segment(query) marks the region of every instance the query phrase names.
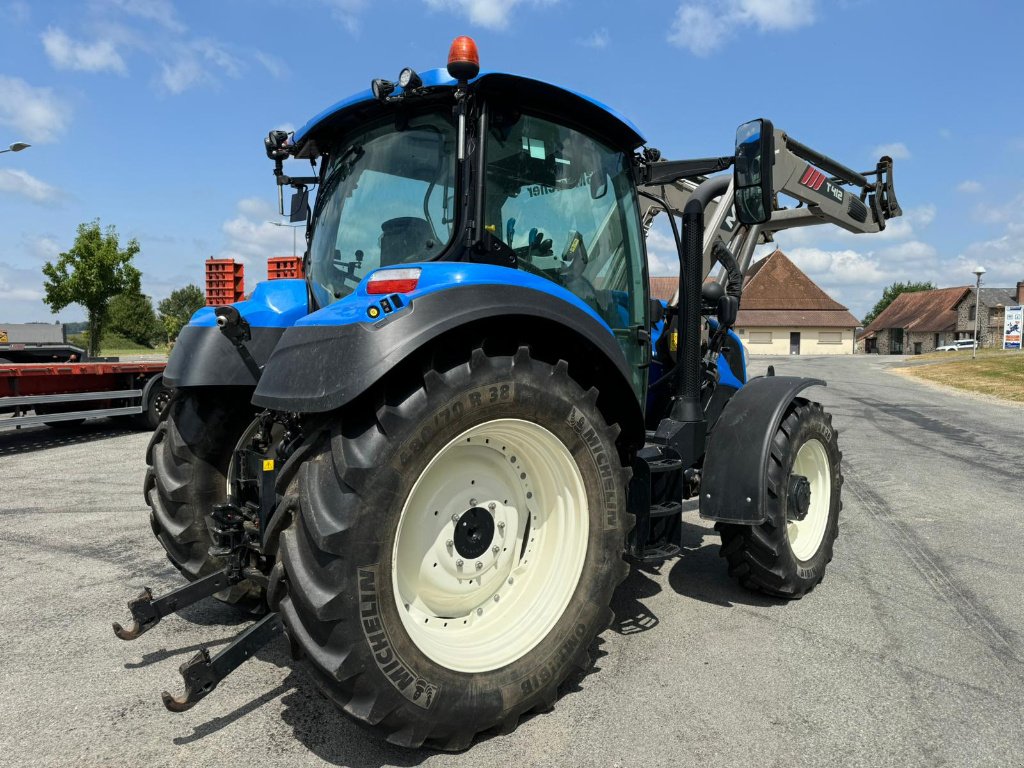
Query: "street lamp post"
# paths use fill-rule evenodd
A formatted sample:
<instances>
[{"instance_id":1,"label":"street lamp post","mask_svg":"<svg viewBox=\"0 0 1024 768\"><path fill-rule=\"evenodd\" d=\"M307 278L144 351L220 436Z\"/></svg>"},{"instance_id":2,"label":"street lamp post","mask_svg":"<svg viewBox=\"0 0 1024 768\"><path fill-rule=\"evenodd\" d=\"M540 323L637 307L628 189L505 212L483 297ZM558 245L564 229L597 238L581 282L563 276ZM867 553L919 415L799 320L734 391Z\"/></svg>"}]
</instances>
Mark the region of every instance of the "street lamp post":
<instances>
[{"instance_id":1,"label":"street lamp post","mask_svg":"<svg viewBox=\"0 0 1024 768\"><path fill-rule=\"evenodd\" d=\"M304 227L306 223L302 222L293 224L281 222L268 221L267 223L280 227L290 227L293 231L293 258L297 258L296 231L298 227Z\"/></svg>"},{"instance_id":2,"label":"street lamp post","mask_svg":"<svg viewBox=\"0 0 1024 768\"><path fill-rule=\"evenodd\" d=\"M976 276L976 297L975 306L974 343L972 349L972 359L976 359L976 355L979 342L978 336L980 304L980 291L982 275L986 272L985 268L979 265L973 272Z\"/></svg>"},{"instance_id":3,"label":"street lamp post","mask_svg":"<svg viewBox=\"0 0 1024 768\"><path fill-rule=\"evenodd\" d=\"M8 148L0 150L0 153L11 152L19 152L31 146L30 144L21 141L17 141L10 144Z\"/></svg>"}]
</instances>

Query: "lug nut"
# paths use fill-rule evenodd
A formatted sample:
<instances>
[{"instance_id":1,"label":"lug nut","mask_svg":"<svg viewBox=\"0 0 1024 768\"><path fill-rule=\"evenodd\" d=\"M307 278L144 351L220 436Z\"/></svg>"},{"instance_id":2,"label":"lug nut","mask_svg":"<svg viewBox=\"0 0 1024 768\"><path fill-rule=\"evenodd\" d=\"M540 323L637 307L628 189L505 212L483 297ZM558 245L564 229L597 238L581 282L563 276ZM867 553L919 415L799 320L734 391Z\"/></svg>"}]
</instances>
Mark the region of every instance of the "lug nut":
<instances>
[{"instance_id":1,"label":"lug nut","mask_svg":"<svg viewBox=\"0 0 1024 768\"><path fill-rule=\"evenodd\" d=\"M508 580L508 584L510 585L514 584L514 579L513 577L509 577Z\"/></svg>"},{"instance_id":2,"label":"lug nut","mask_svg":"<svg viewBox=\"0 0 1024 768\"><path fill-rule=\"evenodd\" d=\"M503 530L505 527L505 523L502 521L497 522L497 526L499 530Z\"/></svg>"},{"instance_id":3,"label":"lug nut","mask_svg":"<svg viewBox=\"0 0 1024 768\"><path fill-rule=\"evenodd\" d=\"M495 511L496 507L496 503L495 502L491 502L488 504L488 508L491 512Z\"/></svg>"},{"instance_id":4,"label":"lug nut","mask_svg":"<svg viewBox=\"0 0 1024 768\"><path fill-rule=\"evenodd\" d=\"M497 545L493 545L491 550L494 555L496 555L499 553L500 549Z\"/></svg>"},{"instance_id":5,"label":"lug nut","mask_svg":"<svg viewBox=\"0 0 1024 768\"><path fill-rule=\"evenodd\" d=\"M451 518L453 522L453 523L457 523L459 519L459 515L457 513L453 514L452 514Z\"/></svg>"},{"instance_id":6,"label":"lug nut","mask_svg":"<svg viewBox=\"0 0 1024 768\"><path fill-rule=\"evenodd\" d=\"M495 594L492 599L496 602L497 602L501 599L500 598L499 594Z\"/></svg>"},{"instance_id":7,"label":"lug nut","mask_svg":"<svg viewBox=\"0 0 1024 768\"><path fill-rule=\"evenodd\" d=\"M459 560L456 560L456 566L459 568L463 567L464 563L465 562L461 559L457 559Z\"/></svg>"},{"instance_id":8,"label":"lug nut","mask_svg":"<svg viewBox=\"0 0 1024 768\"><path fill-rule=\"evenodd\" d=\"M477 506L477 499L473 498L472 497L469 501L470 506L473 507Z\"/></svg>"},{"instance_id":9,"label":"lug nut","mask_svg":"<svg viewBox=\"0 0 1024 768\"><path fill-rule=\"evenodd\" d=\"M483 611L482 608L478 608L476 611L476 612L478 616L482 615Z\"/></svg>"},{"instance_id":10,"label":"lug nut","mask_svg":"<svg viewBox=\"0 0 1024 768\"><path fill-rule=\"evenodd\" d=\"M446 541L446 547L450 550L453 546L453 540L450 539Z\"/></svg>"},{"instance_id":11,"label":"lug nut","mask_svg":"<svg viewBox=\"0 0 1024 768\"><path fill-rule=\"evenodd\" d=\"M482 562L477 561L475 565L476 570L480 571L483 567L483 566Z\"/></svg>"}]
</instances>

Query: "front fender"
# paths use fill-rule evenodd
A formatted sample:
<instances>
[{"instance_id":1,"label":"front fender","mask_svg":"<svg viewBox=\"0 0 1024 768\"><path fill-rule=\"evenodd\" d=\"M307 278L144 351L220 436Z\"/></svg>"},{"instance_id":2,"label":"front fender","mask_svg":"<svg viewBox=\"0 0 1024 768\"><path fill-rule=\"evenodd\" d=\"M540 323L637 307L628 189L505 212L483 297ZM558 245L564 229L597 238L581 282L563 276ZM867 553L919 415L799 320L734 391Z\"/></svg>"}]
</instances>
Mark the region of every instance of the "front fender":
<instances>
[{"instance_id":1,"label":"front fender","mask_svg":"<svg viewBox=\"0 0 1024 768\"><path fill-rule=\"evenodd\" d=\"M256 386L256 379L234 346L217 327L214 307L203 307L193 315L188 325L183 328L176 341L164 373L164 378L168 386L180 388L202 386ZM248 300L232 304L251 325L252 338L245 346L259 365L265 364L287 328L309 313L307 288L304 280L270 280L259 283Z\"/></svg>"},{"instance_id":2,"label":"front fender","mask_svg":"<svg viewBox=\"0 0 1024 768\"><path fill-rule=\"evenodd\" d=\"M759 525L765 521L766 483L771 444L787 408L797 394L810 386L826 386L823 380L794 377L769 376L751 379L731 397L714 426L707 445L700 488L700 516L705 519L737 524Z\"/></svg>"}]
</instances>

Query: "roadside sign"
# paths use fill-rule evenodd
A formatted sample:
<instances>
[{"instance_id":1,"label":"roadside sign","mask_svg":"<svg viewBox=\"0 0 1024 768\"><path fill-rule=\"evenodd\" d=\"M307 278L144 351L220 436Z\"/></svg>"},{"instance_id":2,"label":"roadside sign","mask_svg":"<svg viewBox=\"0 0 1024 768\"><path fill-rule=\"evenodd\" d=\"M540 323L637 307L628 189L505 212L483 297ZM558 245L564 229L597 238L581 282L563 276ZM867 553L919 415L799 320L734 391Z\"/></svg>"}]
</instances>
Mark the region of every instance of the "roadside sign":
<instances>
[{"instance_id":1,"label":"roadside sign","mask_svg":"<svg viewBox=\"0 0 1024 768\"><path fill-rule=\"evenodd\" d=\"M1005 310L1003 349L1021 349L1022 329L1022 325L1024 325L1024 306L1019 305L1017 306L1008 306Z\"/></svg>"}]
</instances>

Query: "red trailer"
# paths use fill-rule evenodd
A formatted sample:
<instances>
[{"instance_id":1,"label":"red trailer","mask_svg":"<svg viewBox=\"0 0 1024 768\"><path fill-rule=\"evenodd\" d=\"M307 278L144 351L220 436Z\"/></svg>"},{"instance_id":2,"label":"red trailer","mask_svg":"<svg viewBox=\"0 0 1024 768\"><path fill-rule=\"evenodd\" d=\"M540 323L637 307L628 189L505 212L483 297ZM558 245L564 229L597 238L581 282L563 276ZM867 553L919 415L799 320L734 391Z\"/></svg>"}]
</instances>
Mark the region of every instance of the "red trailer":
<instances>
[{"instance_id":1,"label":"red trailer","mask_svg":"<svg viewBox=\"0 0 1024 768\"><path fill-rule=\"evenodd\" d=\"M129 417L141 426L155 429L168 403L171 392L163 383L164 362L72 362L35 364L0 364L0 430L39 424L67 426L89 419L116 416Z\"/></svg>"}]
</instances>

